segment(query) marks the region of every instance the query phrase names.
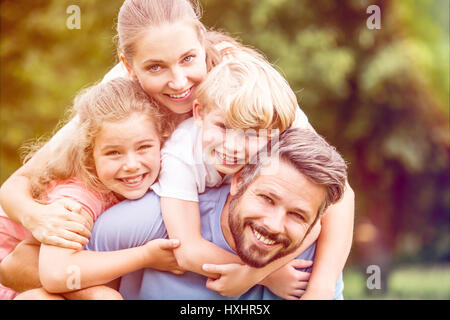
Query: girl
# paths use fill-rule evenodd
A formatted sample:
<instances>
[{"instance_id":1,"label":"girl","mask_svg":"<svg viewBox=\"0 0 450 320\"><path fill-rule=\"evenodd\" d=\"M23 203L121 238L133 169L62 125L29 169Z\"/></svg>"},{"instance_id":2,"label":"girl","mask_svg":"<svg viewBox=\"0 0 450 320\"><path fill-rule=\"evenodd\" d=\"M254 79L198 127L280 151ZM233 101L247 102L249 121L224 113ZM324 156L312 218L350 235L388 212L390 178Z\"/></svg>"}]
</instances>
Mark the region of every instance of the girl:
<instances>
[{"instance_id":1,"label":"girl","mask_svg":"<svg viewBox=\"0 0 450 320\"><path fill-rule=\"evenodd\" d=\"M234 45L240 50L248 51L256 55L254 51L243 47L233 39L220 33L206 30L199 20L199 16L193 5L187 0L126 0L120 9L118 21L118 33L121 64L113 69L105 78L109 79L126 72L128 76L140 84L147 94L159 102L172 112L172 119L178 123L190 117L196 89L208 71L221 61L221 52L214 47L225 41ZM80 234L74 229L81 224L68 224L65 217L65 208L49 208L32 201L27 174L33 166L34 158L12 176L2 187L0 195L1 204L11 218L24 224L38 240L47 243L75 248L79 246ZM314 268L305 297L314 298L332 298L335 284L342 270L350 250L353 224L353 192L348 185L345 197L337 204L329 208L322 222L322 231L318 243ZM207 262L200 258L195 245L183 245L175 251L184 268L216 278L217 274L206 272L200 267L205 263L215 263L240 262L235 256L211 247L205 255L210 257ZM298 277L300 273L288 265L287 269ZM51 227L48 223L49 219L57 220ZM65 133L63 129L56 138L64 137ZM219 279L216 287L222 286ZM47 152L45 147L40 153Z\"/></svg>"},{"instance_id":2,"label":"girl","mask_svg":"<svg viewBox=\"0 0 450 320\"><path fill-rule=\"evenodd\" d=\"M160 168L160 147L171 131L171 126L154 102L148 98L136 82L122 78L88 88L75 99L72 113L77 115L77 130L61 143L53 146L47 158L42 157L30 173L31 190L34 198L43 203L63 202L65 206L80 207L76 210L82 215L93 221L109 207L124 199L137 199L143 196L156 179ZM142 247L113 252L95 253L42 244L39 255L39 274L42 285L51 292L66 292L75 289L97 286L107 283L127 273L146 267L149 267L181 273L171 250L176 242L160 239L155 242L151 241ZM121 295L103 286L89 289L83 293L100 298L117 298ZM35 297L40 292L40 297L53 297L42 290L35 290L17 297L21 299ZM68 282L68 270L73 270L75 278L73 283ZM107 262L112 267L107 270L100 267L100 261ZM76 298L86 298L82 292L77 292ZM67 298L74 297L72 293L66 295Z\"/></svg>"}]
</instances>

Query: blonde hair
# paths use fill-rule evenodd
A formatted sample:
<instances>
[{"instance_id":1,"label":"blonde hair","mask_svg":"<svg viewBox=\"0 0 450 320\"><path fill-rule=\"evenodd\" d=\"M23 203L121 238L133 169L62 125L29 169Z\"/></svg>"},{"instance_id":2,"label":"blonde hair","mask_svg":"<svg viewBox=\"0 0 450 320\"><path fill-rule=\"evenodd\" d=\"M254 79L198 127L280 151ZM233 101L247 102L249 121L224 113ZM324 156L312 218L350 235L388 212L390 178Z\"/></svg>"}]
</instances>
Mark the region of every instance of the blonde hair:
<instances>
[{"instance_id":1,"label":"blonde hair","mask_svg":"<svg viewBox=\"0 0 450 320\"><path fill-rule=\"evenodd\" d=\"M199 1L194 0L125 0L119 11L117 26L117 34L116 38L119 56L123 55L127 61L131 62L136 52L136 41L141 37L142 33L153 27L157 27L166 24L176 23L182 21L192 24L197 34L199 42L203 45L206 53L206 65L208 71L218 64L222 61L222 55L215 47L216 44L226 41L245 51L247 49L232 37L221 31L208 30L200 20L202 15L202 10Z\"/></svg>"},{"instance_id":2,"label":"blonde hair","mask_svg":"<svg viewBox=\"0 0 450 320\"><path fill-rule=\"evenodd\" d=\"M117 27L118 47L119 54L123 54L128 61L132 61L132 59L135 54L135 44L137 39L149 28L177 22L184 21L191 23L195 29L201 43L203 43L205 35L206 29L200 21L201 13L201 7L197 1L181 0L125 0L119 11Z\"/></svg>"},{"instance_id":3,"label":"blonde hair","mask_svg":"<svg viewBox=\"0 0 450 320\"><path fill-rule=\"evenodd\" d=\"M296 96L285 79L281 75L270 63L257 53L253 54L253 50L245 52L239 48L230 47L229 52L231 59L224 60L211 71L197 89L197 98L204 112L209 112L214 108L218 108L224 111L227 125L235 129L239 128L244 129L277 129L283 131L292 125L295 118L295 112L298 107Z\"/></svg>"},{"instance_id":4,"label":"blonde hair","mask_svg":"<svg viewBox=\"0 0 450 320\"><path fill-rule=\"evenodd\" d=\"M74 100L73 106L70 111L72 123L65 127L64 139L55 139L49 147L45 158L40 154L32 160L38 162L33 164L34 171L29 174L32 193L36 199L41 199L45 196L48 185L51 181L63 181L75 177L81 180L88 188L101 193L108 192L97 176L93 155L93 151L95 140L105 122L123 120L135 113L141 114L152 121L162 145L172 132L175 126L169 120L168 112L163 111L153 99L149 98L136 82L125 78L118 78L107 82L94 85L81 91ZM40 145L35 145L30 148L31 152L26 156L25 161L29 160L37 151Z\"/></svg>"}]
</instances>

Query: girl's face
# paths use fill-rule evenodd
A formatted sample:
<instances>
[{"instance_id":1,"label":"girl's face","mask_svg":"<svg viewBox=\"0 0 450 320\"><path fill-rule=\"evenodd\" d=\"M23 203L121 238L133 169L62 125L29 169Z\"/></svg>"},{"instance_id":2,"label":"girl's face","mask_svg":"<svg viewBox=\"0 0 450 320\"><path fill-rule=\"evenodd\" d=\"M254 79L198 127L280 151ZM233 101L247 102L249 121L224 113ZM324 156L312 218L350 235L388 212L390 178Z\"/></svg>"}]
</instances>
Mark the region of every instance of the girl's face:
<instances>
[{"instance_id":1,"label":"girl's face","mask_svg":"<svg viewBox=\"0 0 450 320\"><path fill-rule=\"evenodd\" d=\"M155 99L176 114L183 114L191 112L196 88L207 74L205 49L200 42L194 27L186 22L180 22L172 24L167 24L157 27L152 27L141 36L136 42L135 54L131 65L127 66L130 73L140 84L147 94Z\"/></svg>"},{"instance_id":2,"label":"girl's face","mask_svg":"<svg viewBox=\"0 0 450 320\"><path fill-rule=\"evenodd\" d=\"M147 116L135 113L126 119L119 121L109 122L105 122L96 138L94 143L93 156L98 177L100 181L120 199L138 199L144 195L157 178L160 168L160 140L153 123Z\"/></svg>"}]
</instances>

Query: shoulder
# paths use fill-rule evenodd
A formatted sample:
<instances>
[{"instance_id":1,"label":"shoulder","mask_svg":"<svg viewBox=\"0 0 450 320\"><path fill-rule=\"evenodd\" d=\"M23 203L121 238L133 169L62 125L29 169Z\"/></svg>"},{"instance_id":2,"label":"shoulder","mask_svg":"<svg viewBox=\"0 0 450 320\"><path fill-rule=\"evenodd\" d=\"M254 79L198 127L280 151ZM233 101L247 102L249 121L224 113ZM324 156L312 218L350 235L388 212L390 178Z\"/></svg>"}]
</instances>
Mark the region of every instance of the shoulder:
<instances>
[{"instance_id":1,"label":"shoulder","mask_svg":"<svg viewBox=\"0 0 450 320\"><path fill-rule=\"evenodd\" d=\"M167 158L175 158L184 163L191 165L198 164L202 162L201 128L196 125L193 118L189 118L181 123L175 130L164 146L161 151L161 157L164 168L164 163Z\"/></svg>"},{"instance_id":2,"label":"shoulder","mask_svg":"<svg viewBox=\"0 0 450 320\"><path fill-rule=\"evenodd\" d=\"M128 72L123 62L120 62L114 66L104 77L101 82L103 83L111 80L114 79L121 77L127 78L128 76Z\"/></svg>"},{"instance_id":3,"label":"shoulder","mask_svg":"<svg viewBox=\"0 0 450 320\"><path fill-rule=\"evenodd\" d=\"M58 182L52 181L49 186L47 192L48 202L54 202L62 198L68 198L74 200L79 203L87 210L94 220L105 210L105 203L104 199L102 195L90 189L80 180L76 178L72 178L66 181Z\"/></svg>"},{"instance_id":4,"label":"shoulder","mask_svg":"<svg viewBox=\"0 0 450 320\"><path fill-rule=\"evenodd\" d=\"M125 200L111 207L102 214L95 223L92 232L91 239L88 245L88 250L105 251L118 250L142 245L152 239L165 237L166 233L161 214L160 207L160 198L153 192L149 192L144 196L137 200Z\"/></svg>"},{"instance_id":5,"label":"shoulder","mask_svg":"<svg viewBox=\"0 0 450 320\"><path fill-rule=\"evenodd\" d=\"M193 146L196 141L198 140L200 129L195 123L193 116L179 124L170 137L166 142L161 152L169 152L180 149L183 150L190 150L189 146Z\"/></svg>"},{"instance_id":6,"label":"shoulder","mask_svg":"<svg viewBox=\"0 0 450 320\"><path fill-rule=\"evenodd\" d=\"M216 213L220 215L227 199L229 193L230 185L223 185L219 187L210 188L206 188L204 192L199 195L199 203L201 214L204 215L211 214L212 212Z\"/></svg>"},{"instance_id":7,"label":"shoulder","mask_svg":"<svg viewBox=\"0 0 450 320\"><path fill-rule=\"evenodd\" d=\"M300 107L297 107L294 121L291 127L305 129L310 127L309 121L306 115L302 110Z\"/></svg>"}]
</instances>

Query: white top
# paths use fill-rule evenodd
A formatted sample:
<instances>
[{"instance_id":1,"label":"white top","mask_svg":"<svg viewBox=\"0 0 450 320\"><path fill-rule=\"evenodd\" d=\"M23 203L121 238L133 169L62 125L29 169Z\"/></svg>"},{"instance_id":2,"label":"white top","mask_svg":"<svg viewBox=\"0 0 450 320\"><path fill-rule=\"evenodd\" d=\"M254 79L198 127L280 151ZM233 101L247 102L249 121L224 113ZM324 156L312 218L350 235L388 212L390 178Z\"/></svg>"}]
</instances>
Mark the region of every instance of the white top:
<instances>
[{"instance_id":1,"label":"white top","mask_svg":"<svg viewBox=\"0 0 450 320\"><path fill-rule=\"evenodd\" d=\"M225 183L230 183L232 176L226 176L222 178L218 171L210 164L206 161L203 153L202 142L202 129L196 125L193 118L189 118L181 123L173 133L161 151L161 171L158 180L151 188L161 197L166 197L198 202L198 194L204 192L206 187L217 187ZM307 116L298 107L293 127L307 128L309 126Z\"/></svg>"},{"instance_id":2,"label":"white top","mask_svg":"<svg viewBox=\"0 0 450 320\"><path fill-rule=\"evenodd\" d=\"M120 62L117 64L106 74L101 82L103 83L120 77L128 78L129 76L128 72L123 62Z\"/></svg>"}]
</instances>

